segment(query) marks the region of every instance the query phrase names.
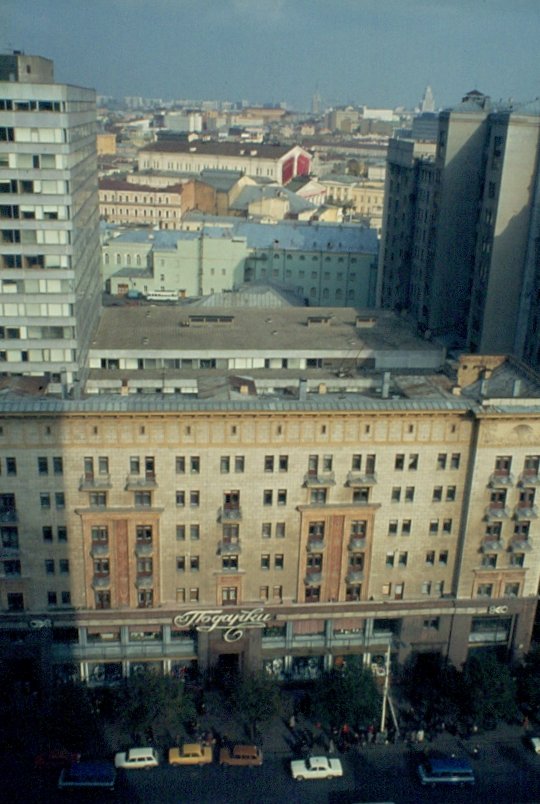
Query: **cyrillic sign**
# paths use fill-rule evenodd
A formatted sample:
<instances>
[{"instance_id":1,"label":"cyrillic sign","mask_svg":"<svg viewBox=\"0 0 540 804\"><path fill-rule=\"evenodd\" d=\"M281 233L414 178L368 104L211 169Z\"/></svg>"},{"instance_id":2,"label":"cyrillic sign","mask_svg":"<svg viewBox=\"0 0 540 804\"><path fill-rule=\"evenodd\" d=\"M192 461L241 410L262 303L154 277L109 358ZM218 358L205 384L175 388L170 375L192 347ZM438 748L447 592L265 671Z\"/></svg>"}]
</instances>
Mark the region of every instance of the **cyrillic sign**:
<instances>
[{"instance_id":1,"label":"cyrillic sign","mask_svg":"<svg viewBox=\"0 0 540 804\"><path fill-rule=\"evenodd\" d=\"M176 616L173 621L175 626L183 629L194 628L200 632L211 632L217 630L223 631L223 639L228 642L234 642L242 638L245 630L253 628L265 628L272 615L264 612L262 608L243 610L239 612L229 612L222 609L201 611L193 610Z\"/></svg>"}]
</instances>

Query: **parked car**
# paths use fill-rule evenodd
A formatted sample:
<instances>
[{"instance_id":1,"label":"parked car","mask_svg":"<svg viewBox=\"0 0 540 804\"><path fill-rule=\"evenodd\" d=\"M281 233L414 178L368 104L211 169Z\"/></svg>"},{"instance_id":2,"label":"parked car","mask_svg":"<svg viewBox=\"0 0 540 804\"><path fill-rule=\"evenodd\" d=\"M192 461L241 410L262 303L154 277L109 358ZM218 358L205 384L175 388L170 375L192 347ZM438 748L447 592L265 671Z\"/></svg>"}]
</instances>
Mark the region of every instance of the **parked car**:
<instances>
[{"instance_id":1,"label":"parked car","mask_svg":"<svg viewBox=\"0 0 540 804\"><path fill-rule=\"evenodd\" d=\"M540 754L540 737L531 735L527 737L527 744L536 754Z\"/></svg>"},{"instance_id":2,"label":"parked car","mask_svg":"<svg viewBox=\"0 0 540 804\"><path fill-rule=\"evenodd\" d=\"M248 745L238 744L231 748L227 747L221 747L219 755L219 761L220 765L231 765L254 766L258 766L262 765L263 757L262 752L256 745Z\"/></svg>"},{"instance_id":3,"label":"parked car","mask_svg":"<svg viewBox=\"0 0 540 804\"><path fill-rule=\"evenodd\" d=\"M49 770L59 770L70 767L75 763L79 762L81 758L81 753L69 751L65 749L54 749L38 754L34 759L34 766L36 769Z\"/></svg>"},{"instance_id":4,"label":"parked car","mask_svg":"<svg viewBox=\"0 0 540 804\"><path fill-rule=\"evenodd\" d=\"M291 761L291 771L293 779L300 781L307 779L330 779L343 776L343 768L340 760L323 756L312 756L304 759Z\"/></svg>"},{"instance_id":5,"label":"parked car","mask_svg":"<svg viewBox=\"0 0 540 804\"><path fill-rule=\"evenodd\" d=\"M98 761L80 762L74 763L71 767L62 769L58 782L58 789L83 789L102 788L113 790L116 778L116 771L112 763L106 761L96 760Z\"/></svg>"},{"instance_id":6,"label":"parked car","mask_svg":"<svg viewBox=\"0 0 540 804\"><path fill-rule=\"evenodd\" d=\"M148 747L138 747L132 748L125 752L116 753L114 760L115 768L134 769L155 767L159 765L159 761L157 753L155 749Z\"/></svg>"},{"instance_id":7,"label":"parked car","mask_svg":"<svg viewBox=\"0 0 540 804\"><path fill-rule=\"evenodd\" d=\"M174 765L197 765L201 766L213 762L213 756L212 747L197 743L186 743L179 747L174 747L169 750L169 764Z\"/></svg>"}]
</instances>

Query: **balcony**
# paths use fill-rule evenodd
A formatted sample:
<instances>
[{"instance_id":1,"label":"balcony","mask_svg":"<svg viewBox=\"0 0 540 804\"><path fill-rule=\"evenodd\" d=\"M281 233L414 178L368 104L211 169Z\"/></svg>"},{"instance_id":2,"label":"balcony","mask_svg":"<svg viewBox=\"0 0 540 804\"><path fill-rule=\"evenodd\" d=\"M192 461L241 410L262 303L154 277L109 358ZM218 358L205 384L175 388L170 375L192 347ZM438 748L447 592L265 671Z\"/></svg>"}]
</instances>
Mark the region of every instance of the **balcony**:
<instances>
[{"instance_id":1,"label":"balcony","mask_svg":"<svg viewBox=\"0 0 540 804\"><path fill-rule=\"evenodd\" d=\"M142 557L152 555L153 551L153 542L138 542L135 547L136 557Z\"/></svg>"},{"instance_id":2,"label":"balcony","mask_svg":"<svg viewBox=\"0 0 540 804\"><path fill-rule=\"evenodd\" d=\"M321 537L322 538L309 538L307 544L307 552L319 552L324 549L325 545L325 540Z\"/></svg>"},{"instance_id":3,"label":"balcony","mask_svg":"<svg viewBox=\"0 0 540 804\"><path fill-rule=\"evenodd\" d=\"M92 582L93 589L106 589L110 587L111 581L110 575L95 575Z\"/></svg>"},{"instance_id":4,"label":"balcony","mask_svg":"<svg viewBox=\"0 0 540 804\"><path fill-rule=\"evenodd\" d=\"M376 472L368 472L350 471L347 475L346 485L350 487L359 486L365 486L377 484L377 476Z\"/></svg>"},{"instance_id":5,"label":"balcony","mask_svg":"<svg viewBox=\"0 0 540 804\"><path fill-rule=\"evenodd\" d=\"M2 507L0 510L0 523L6 524L17 523L18 521L18 514L16 509L9 507Z\"/></svg>"},{"instance_id":6,"label":"balcony","mask_svg":"<svg viewBox=\"0 0 540 804\"><path fill-rule=\"evenodd\" d=\"M522 487L527 486L536 486L540 485L540 476L537 471L531 470L522 473L518 482L518 486Z\"/></svg>"},{"instance_id":7,"label":"balcony","mask_svg":"<svg viewBox=\"0 0 540 804\"><path fill-rule=\"evenodd\" d=\"M514 537L510 543L510 548L511 552L530 552L533 548L533 544L530 538L524 537Z\"/></svg>"},{"instance_id":8,"label":"balcony","mask_svg":"<svg viewBox=\"0 0 540 804\"><path fill-rule=\"evenodd\" d=\"M518 521L534 519L538 517L538 510L536 505L528 505L522 503L515 507L514 514L514 519Z\"/></svg>"},{"instance_id":9,"label":"balcony","mask_svg":"<svg viewBox=\"0 0 540 804\"><path fill-rule=\"evenodd\" d=\"M506 488L514 484L514 476L509 472L494 472L490 477L488 485L492 488L497 488L499 487Z\"/></svg>"},{"instance_id":10,"label":"balcony","mask_svg":"<svg viewBox=\"0 0 540 804\"><path fill-rule=\"evenodd\" d=\"M126 481L125 490L129 491L148 490L157 488L157 483L155 473L148 472L144 475L127 475Z\"/></svg>"},{"instance_id":11,"label":"balcony","mask_svg":"<svg viewBox=\"0 0 540 804\"><path fill-rule=\"evenodd\" d=\"M136 585L138 589L149 589L153 588L154 583L153 579L153 575L141 575L137 576L136 581Z\"/></svg>"},{"instance_id":12,"label":"balcony","mask_svg":"<svg viewBox=\"0 0 540 804\"><path fill-rule=\"evenodd\" d=\"M229 541L223 540L218 543L218 553L222 555L225 554L241 554L241 545L239 540L233 541Z\"/></svg>"},{"instance_id":13,"label":"balcony","mask_svg":"<svg viewBox=\"0 0 540 804\"><path fill-rule=\"evenodd\" d=\"M335 486L335 472L320 472L322 473L314 472L308 472L304 477L304 486L308 487Z\"/></svg>"},{"instance_id":14,"label":"balcony","mask_svg":"<svg viewBox=\"0 0 540 804\"><path fill-rule=\"evenodd\" d=\"M110 474L101 474L95 475L92 473L86 473L81 478L79 484L79 491L90 491L98 489L110 489L112 486Z\"/></svg>"},{"instance_id":15,"label":"balcony","mask_svg":"<svg viewBox=\"0 0 540 804\"><path fill-rule=\"evenodd\" d=\"M20 554L20 550L18 546L0 546L0 560L4 560L15 559L19 558Z\"/></svg>"},{"instance_id":16,"label":"balcony","mask_svg":"<svg viewBox=\"0 0 540 804\"><path fill-rule=\"evenodd\" d=\"M104 556L109 555L110 548L108 542L94 542L91 547L90 552L93 557Z\"/></svg>"},{"instance_id":17,"label":"balcony","mask_svg":"<svg viewBox=\"0 0 540 804\"><path fill-rule=\"evenodd\" d=\"M364 580L364 572L365 571L353 568L348 570L346 577L346 583L350 584L359 582Z\"/></svg>"},{"instance_id":18,"label":"balcony","mask_svg":"<svg viewBox=\"0 0 540 804\"><path fill-rule=\"evenodd\" d=\"M503 542L499 539L493 538L486 538L481 545L481 549L483 553L503 552L504 546Z\"/></svg>"},{"instance_id":19,"label":"balcony","mask_svg":"<svg viewBox=\"0 0 540 804\"><path fill-rule=\"evenodd\" d=\"M240 521L242 518L242 510L240 506L229 507L225 506L218 510L218 521L222 522L225 521Z\"/></svg>"},{"instance_id":20,"label":"balcony","mask_svg":"<svg viewBox=\"0 0 540 804\"><path fill-rule=\"evenodd\" d=\"M304 584L308 586L320 584L322 579L322 571L317 571L309 572L309 570L304 578Z\"/></svg>"},{"instance_id":21,"label":"balcony","mask_svg":"<svg viewBox=\"0 0 540 804\"><path fill-rule=\"evenodd\" d=\"M494 521L499 520L510 517L510 510L506 506L493 503L493 504L488 505L485 511L485 521Z\"/></svg>"},{"instance_id":22,"label":"balcony","mask_svg":"<svg viewBox=\"0 0 540 804\"><path fill-rule=\"evenodd\" d=\"M351 536L348 546L348 549L352 551L357 550L362 550L366 548L366 536Z\"/></svg>"}]
</instances>

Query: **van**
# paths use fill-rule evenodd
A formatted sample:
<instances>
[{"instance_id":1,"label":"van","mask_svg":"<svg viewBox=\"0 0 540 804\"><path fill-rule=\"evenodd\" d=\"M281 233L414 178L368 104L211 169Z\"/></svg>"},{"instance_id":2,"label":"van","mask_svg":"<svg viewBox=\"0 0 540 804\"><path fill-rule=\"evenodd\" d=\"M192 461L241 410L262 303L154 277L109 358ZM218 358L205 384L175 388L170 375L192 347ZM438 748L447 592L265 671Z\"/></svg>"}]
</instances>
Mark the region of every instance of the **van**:
<instances>
[{"instance_id":1,"label":"van","mask_svg":"<svg viewBox=\"0 0 540 804\"><path fill-rule=\"evenodd\" d=\"M421 784L425 785L450 784L457 785L474 784L475 780L473 770L469 762L465 759L461 759L454 757L442 757L438 758L430 758L421 763L418 767L418 772Z\"/></svg>"}]
</instances>

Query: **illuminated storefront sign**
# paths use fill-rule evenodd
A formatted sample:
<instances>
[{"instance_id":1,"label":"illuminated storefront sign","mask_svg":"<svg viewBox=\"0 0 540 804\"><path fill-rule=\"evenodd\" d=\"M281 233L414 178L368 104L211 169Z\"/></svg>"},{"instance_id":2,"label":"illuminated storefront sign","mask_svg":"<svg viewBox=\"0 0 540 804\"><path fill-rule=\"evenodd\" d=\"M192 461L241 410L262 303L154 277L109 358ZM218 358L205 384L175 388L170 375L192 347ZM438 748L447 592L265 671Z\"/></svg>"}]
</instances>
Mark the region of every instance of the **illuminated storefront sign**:
<instances>
[{"instance_id":1,"label":"illuminated storefront sign","mask_svg":"<svg viewBox=\"0 0 540 804\"><path fill-rule=\"evenodd\" d=\"M242 610L238 612L227 612L222 609L201 611L192 610L176 616L173 622L176 627L184 629L193 628L199 632L211 632L217 630L223 631L223 639L228 642L234 642L241 639L246 629L265 628L272 615L263 611L262 607L249 610Z\"/></svg>"}]
</instances>

